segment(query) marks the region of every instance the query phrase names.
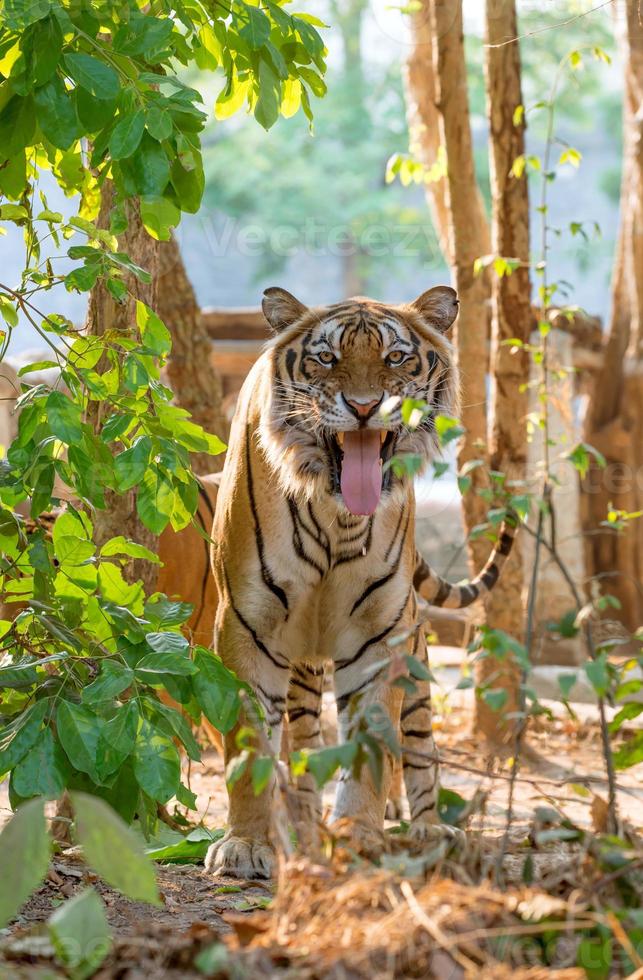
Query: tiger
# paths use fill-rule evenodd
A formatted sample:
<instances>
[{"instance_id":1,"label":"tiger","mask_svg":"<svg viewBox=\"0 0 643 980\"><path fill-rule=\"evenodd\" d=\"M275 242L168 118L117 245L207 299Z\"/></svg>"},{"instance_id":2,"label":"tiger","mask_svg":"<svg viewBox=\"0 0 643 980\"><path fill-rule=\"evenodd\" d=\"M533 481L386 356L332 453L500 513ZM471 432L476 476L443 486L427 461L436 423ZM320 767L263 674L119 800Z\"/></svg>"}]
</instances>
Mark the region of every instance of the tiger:
<instances>
[{"instance_id":1,"label":"tiger","mask_svg":"<svg viewBox=\"0 0 643 980\"><path fill-rule=\"evenodd\" d=\"M421 844L453 832L438 820L438 756L433 739L429 680L402 686L392 683L393 662L408 654L427 662L426 633L417 627L420 602L454 608L465 606L491 590L512 547L516 526L511 514L501 527L488 562L474 579L452 586L421 560L414 544L414 483L406 468L392 463L408 454L426 466L439 449L435 417L457 415L459 386L453 346L447 335L459 312L457 294L450 286L436 286L408 305L388 305L362 296L324 307L308 308L284 288L267 288L261 306L273 334L243 384L235 413L215 511L211 562L218 595L214 647L224 664L257 695L277 758L286 715L291 750L313 750L323 745L320 721L324 664L333 664L339 740L348 741L361 711L374 709L399 737L412 838ZM226 834L208 850L205 866L210 873L248 879L271 877L274 865L271 795L275 781L260 796L254 794L249 766L229 787L229 816ZM382 778L375 781L366 765L359 772L339 770L332 820L350 823L355 844L370 849L381 839L394 753L385 751ZM302 825L321 819L321 799L311 773L296 777ZM244 718L223 738L227 772L242 751L236 737ZM403 413L409 399L426 406L417 426L405 425Z\"/></svg>"}]
</instances>

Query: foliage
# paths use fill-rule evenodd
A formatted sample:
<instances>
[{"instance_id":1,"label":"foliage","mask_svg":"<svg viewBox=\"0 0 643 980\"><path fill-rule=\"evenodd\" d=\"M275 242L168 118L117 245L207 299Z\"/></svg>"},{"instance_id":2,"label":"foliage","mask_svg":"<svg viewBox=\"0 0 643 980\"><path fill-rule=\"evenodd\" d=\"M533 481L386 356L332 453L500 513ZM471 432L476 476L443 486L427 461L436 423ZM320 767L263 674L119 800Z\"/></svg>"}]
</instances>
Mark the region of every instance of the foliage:
<instances>
[{"instance_id":1,"label":"foliage","mask_svg":"<svg viewBox=\"0 0 643 980\"><path fill-rule=\"evenodd\" d=\"M40 314L36 294L59 286L82 293L104 285L116 303L129 303L131 284L151 277L120 249L118 240L132 215L127 200L136 200L143 224L154 238L167 238L183 212L197 211L204 190L200 135L206 118L199 93L180 80L178 65L223 71L226 83L217 100L216 116L226 118L246 104L266 130L281 113L292 114L294 93L310 119L309 88L322 95L325 49L313 16L287 13L281 0L220 2L212 8L189 4L140 9L136 2L93 5L41 4L12 0L0 12L0 220L21 226L25 242L25 267L20 284L0 284L0 311L7 327L0 335L0 360L22 315L31 323L51 350L51 360L26 366L19 401L19 433L0 463L0 593L15 616L0 625L0 773L8 773L12 807L34 797L58 798L65 788L102 797L128 822L137 814L145 834L154 829L158 806L173 797L191 807L195 798L181 782L177 739L194 760L200 755L188 721L198 721L201 713L225 731L239 713L239 683L210 650L191 647L180 631L192 608L159 594L148 596L126 570L131 559L158 560L147 548L120 535L96 545L93 514L105 507L108 493L135 493L138 518L153 533L186 527L196 510L198 487L190 467L190 452L221 453L224 443L192 422L160 379L171 345L170 333L152 309L139 302L129 331L105 328L101 336L86 335L61 316ZM67 222L49 208L38 179L48 169L67 195L78 195L78 213ZM103 812L101 839L86 838L87 851L104 872L108 869L99 851L116 827ZM101 196L108 189L115 199L107 228L96 225ZM60 374L55 384L28 384L29 372L54 367ZM41 261L40 246L49 237L60 251L75 238L61 259ZM90 826L85 810L102 806L78 795L78 828ZM61 501L61 495L72 501L53 521L47 516ZM158 699L161 689L173 696L174 707ZM30 503L27 522L15 509Z\"/></svg>"},{"instance_id":2,"label":"foliage","mask_svg":"<svg viewBox=\"0 0 643 980\"><path fill-rule=\"evenodd\" d=\"M94 889L90 887L75 896L53 913L48 922L48 932L58 960L63 964L73 980L83 980L92 976L110 951L112 940L112 936L102 901Z\"/></svg>"},{"instance_id":3,"label":"foliage","mask_svg":"<svg viewBox=\"0 0 643 980\"><path fill-rule=\"evenodd\" d=\"M133 832L117 814L101 800L83 793L74 793L72 797L75 811L75 836L89 865L107 882L134 900L160 905L153 866ZM0 927L10 921L29 895L42 883L48 868L51 843L46 827L43 798L38 798L22 804L0 834L0 857L3 868L8 870L12 888L4 888L0 910Z\"/></svg>"},{"instance_id":4,"label":"foliage","mask_svg":"<svg viewBox=\"0 0 643 980\"><path fill-rule=\"evenodd\" d=\"M27 547L20 541L21 529L2 538L13 567L6 593L28 604L6 628L2 642L8 665L0 669L0 703L6 724L0 733L0 773L11 772L9 786L12 805L36 795L57 798L65 787L94 793L109 802L122 817L130 821L136 813L153 828L156 818L156 805L176 796L187 805L193 804L190 792L181 784L179 758L174 742L178 738L191 759L200 759L200 752L179 704L195 722L203 711L211 722L224 730L239 712L238 682L211 652L198 647L192 660L188 640L179 632L192 607L157 594L146 600L140 583L129 584L121 574L122 557L105 557L92 543L92 522L71 505L56 521L51 542L41 530L29 536ZM173 707L158 700L161 688L170 692L176 703ZM217 694L203 688L199 666L205 670ZM127 541L117 547L125 557L130 549ZM29 564L32 554L39 556L31 574Z\"/></svg>"},{"instance_id":5,"label":"foliage","mask_svg":"<svg viewBox=\"0 0 643 980\"><path fill-rule=\"evenodd\" d=\"M394 266L398 275L406 275L410 259L414 265L435 257L440 262L432 231L423 212L396 188L385 187L382 180L385 161L405 137L404 105L399 65L374 62L361 42L369 4L362 2L351 5L351 13L339 6L351 23L346 27L354 41L350 56L338 54L337 63L329 65L329 90L315 114L315 140L311 143L294 121L288 121L264 140L256 128L246 124L222 133L213 132L211 145L205 150L206 206L240 224L240 243L255 263L256 278L280 273L292 256L315 257L331 255L344 272L344 289L365 291Z\"/></svg>"},{"instance_id":6,"label":"foliage","mask_svg":"<svg viewBox=\"0 0 643 980\"><path fill-rule=\"evenodd\" d=\"M211 7L181 2L173 7L161 2L143 11L136 2L106 2L99 5L37 4L21 0L5 4L0 29L0 192L9 199L19 201L33 220L27 188L36 168L50 169L66 193L81 193L80 217L90 219L97 215L100 187L109 173L121 198L140 196L144 223L153 236L167 237L169 227L178 223L181 211L197 211L203 188L200 134L206 120L200 93L181 82L175 66L195 64L206 70L221 69L226 82L216 101L217 117L226 118L246 104L264 128L271 128L282 111L292 113L294 93L311 119L309 87L317 94L323 92L324 46L315 26L321 22L306 14L291 14L283 9L283 0L255 4L241 0L226 0ZM84 154L80 139L91 139L91 153Z\"/></svg>"}]
</instances>

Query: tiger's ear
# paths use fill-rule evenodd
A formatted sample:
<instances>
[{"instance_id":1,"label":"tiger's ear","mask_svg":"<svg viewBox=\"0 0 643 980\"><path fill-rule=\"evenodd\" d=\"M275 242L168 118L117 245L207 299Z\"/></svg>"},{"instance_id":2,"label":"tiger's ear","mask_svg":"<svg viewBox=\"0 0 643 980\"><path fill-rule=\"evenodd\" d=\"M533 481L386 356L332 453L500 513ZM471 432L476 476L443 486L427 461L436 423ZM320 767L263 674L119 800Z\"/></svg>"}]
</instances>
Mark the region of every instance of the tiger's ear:
<instances>
[{"instance_id":1,"label":"tiger's ear","mask_svg":"<svg viewBox=\"0 0 643 980\"><path fill-rule=\"evenodd\" d=\"M429 324L442 333L446 333L454 322L458 314L459 304L456 291L448 286L437 286L424 293L411 304Z\"/></svg>"},{"instance_id":2,"label":"tiger's ear","mask_svg":"<svg viewBox=\"0 0 643 980\"><path fill-rule=\"evenodd\" d=\"M262 302L262 309L267 321L274 332L278 333L291 325L301 318L307 312L307 308L289 292L279 287L270 287L264 291Z\"/></svg>"}]
</instances>

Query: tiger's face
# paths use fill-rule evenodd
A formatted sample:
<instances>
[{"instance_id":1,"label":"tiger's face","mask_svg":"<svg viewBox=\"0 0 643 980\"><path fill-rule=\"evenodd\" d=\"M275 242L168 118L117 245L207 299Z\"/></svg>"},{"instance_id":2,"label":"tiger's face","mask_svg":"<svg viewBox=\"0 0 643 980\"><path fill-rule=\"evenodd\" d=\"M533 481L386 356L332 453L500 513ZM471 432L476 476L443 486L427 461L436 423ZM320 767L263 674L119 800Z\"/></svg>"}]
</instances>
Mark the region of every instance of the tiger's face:
<instances>
[{"instance_id":1,"label":"tiger's face","mask_svg":"<svg viewBox=\"0 0 643 980\"><path fill-rule=\"evenodd\" d=\"M457 400L457 378L452 347L445 335L457 315L458 303L455 291L445 286L431 289L412 304L391 307L362 297L323 308L309 309L284 290L273 288L266 291L263 302L264 314L277 335L270 345L273 371L270 406L262 426L262 444L281 475L284 491L308 497L322 493L340 494L347 509L356 514L372 514L383 495L404 479L395 476L388 463L394 455L413 454L425 465L436 450L435 415L454 413ZM402 406L408 398L427 404L428 410L420 424L412 428L403 422Z\"/></svg>"}]
</instances>

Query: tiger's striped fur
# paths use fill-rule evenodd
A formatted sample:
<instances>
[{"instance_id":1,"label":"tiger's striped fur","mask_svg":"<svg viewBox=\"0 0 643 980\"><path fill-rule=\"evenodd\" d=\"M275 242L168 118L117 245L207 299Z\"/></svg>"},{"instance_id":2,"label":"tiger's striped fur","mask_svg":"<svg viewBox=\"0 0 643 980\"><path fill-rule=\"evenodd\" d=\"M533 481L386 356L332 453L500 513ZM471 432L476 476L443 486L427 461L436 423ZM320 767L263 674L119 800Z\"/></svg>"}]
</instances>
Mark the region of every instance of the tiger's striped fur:
<instances>
[{"instance_id":1,"label":"tiger's striped fur","mask_svg":"<svg viewBox=\"0 0 643 980\"><path fill-rule=\"evenodd\" d=\"M432 601L452 606L467 603L492 585L509 548L512 530L506 527L488 564L474 582L450 587L417 559L414 541L415 504L412 480L384 464L395 454L412 453L428 463L437 450L434 415L457 412L458 379L447 331L457 315L457 297L450 287L437 287L407 306L393 307L360 298L325 308L309 309L283 290L266 291L263 309L276 334L249 374L239 398L217 502L213 532L212 565L219 598L214 645L225 664L253 688L263 707L275 751L279 752L283 718L288 715L291 749L321 746L320 715L324 663L333 662L340 741L349 738L360 712L368 711L372 723L387 722L400 732L405 783L411 811L411 832L422 841L444 833L437 816L438 770L432 733L430 688L420 680L411 695L390 682L391 640L404 638L394 650L427 659L426 640L420 627L417 590ZM229 831L208 853L208 869L241 877L268 876L273 865L270 795L254 796L248 771L230 789ZM393 763L387 756L382 786L375 786L365 766L359 779L346 771L338 779L334 818L351 817L356 835L366 842L379 838ZM369 428L380 432L381 495L369 515L349 512L342 499L349 432L375 446ZM305 774L298 782L301 823L314 823L322 807L312 776ZM406 397L425 401L432 409L415 431L403 424L401 406ZM226 761L237 757L236 728L225 737Z\"/></svg>"},{"instance_id":2,"label":"tiger's striped fur","mask_svg":"<svg viewBox=\"0 0 643 980\"><path fill-rule=\"evenodd\" d=\"M417 551L416 554L416 566L413 581L414 588L430 605L453 609L465 608L489 593L495 585L512 548L517 523L515 518L509 515L501 525L498 540L486 564L479 574L472 579L454 584L450 583L435 573Z\"/></svg>"}]
</instances>

